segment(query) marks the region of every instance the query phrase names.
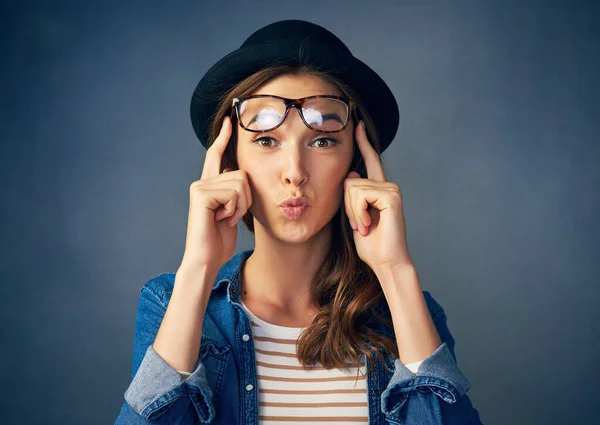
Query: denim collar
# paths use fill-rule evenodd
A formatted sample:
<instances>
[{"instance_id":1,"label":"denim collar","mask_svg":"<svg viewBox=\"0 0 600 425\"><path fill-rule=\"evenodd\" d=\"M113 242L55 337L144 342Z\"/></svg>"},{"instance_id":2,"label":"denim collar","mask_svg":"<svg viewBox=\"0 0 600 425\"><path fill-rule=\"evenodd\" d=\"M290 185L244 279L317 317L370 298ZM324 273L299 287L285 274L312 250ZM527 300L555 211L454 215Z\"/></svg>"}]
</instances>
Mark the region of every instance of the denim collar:
<instances>
[{"instance_id":1,"label":"denim collar","mask_svg":"<svg viewBox=\"0 0 600 425\"><path fill-rule=\"evenodd\" d=\"M239 294L241 289L241 276L240 276L242 265L247 258L252 254L254 250L250 250L242 251L234 255L219 271L212 290L213 293L218 292L220 288L226 285L227 292L230 294Z\"/></svg>"},{"instance_id":2,"label":"denim collar","mask_svg":"<svg viewBox=\"0 0 600 425\"><path fill-rule=\"evenodd\" d=\"M241 293L241 271L243 263L245 262L254 251L254 249L243 251L236 254L226 263L222 266L215 280L212 291L213 294L220 292L224 286L226 288L228 299L231 303L231 298L235 298ZM381 309L386 310L388 308L383 308L384 304L380 302L377 308L380 313ZM389 314L388 310L383 312Z\"/></svg>"}]
</instances>

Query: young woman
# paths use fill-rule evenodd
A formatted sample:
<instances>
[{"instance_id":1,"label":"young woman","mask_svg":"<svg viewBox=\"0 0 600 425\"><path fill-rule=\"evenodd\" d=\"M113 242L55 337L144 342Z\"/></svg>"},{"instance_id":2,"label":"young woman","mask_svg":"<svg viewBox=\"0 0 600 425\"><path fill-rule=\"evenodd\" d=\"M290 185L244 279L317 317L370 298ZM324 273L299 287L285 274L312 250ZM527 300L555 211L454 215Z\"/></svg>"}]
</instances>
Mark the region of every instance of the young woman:
<instances>
[{"instance_id":1,"label":"young woman","mask_svg":"<svg viewBox=\"0 0 600 425\"><path fill-rule=\"evenodd\" d=\"M447 326L444 310L421 286L407 247L400 187L386 179L379 156L393 140L400 120L394 95L374 71L354 57L338 37L321 27L305 21L280 21L255 31L241 46L214 65L199 82L192 99L191 118L197 137L208 148L200 180L191 183L189 216L184 256L176 274L160 274L143 286L137 313L132 378L116 424L407 424L480 424L479 416L466 394L471 384L457 367L453 338ZM255 237L255 249L234 255L240 219Z\"/></svg>"}]
</instances>

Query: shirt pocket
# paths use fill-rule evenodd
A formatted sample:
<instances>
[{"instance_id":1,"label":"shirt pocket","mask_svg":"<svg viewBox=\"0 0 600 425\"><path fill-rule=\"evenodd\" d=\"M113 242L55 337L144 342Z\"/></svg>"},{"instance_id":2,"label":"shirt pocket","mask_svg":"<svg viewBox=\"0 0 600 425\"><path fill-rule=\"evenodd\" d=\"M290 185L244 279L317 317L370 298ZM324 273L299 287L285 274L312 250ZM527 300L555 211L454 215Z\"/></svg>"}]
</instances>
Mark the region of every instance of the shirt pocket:
<instances>
[{"instance_id":1,"label":"shirt pocket","mask_svg":"<svg viewBox=\"0 0 600 425\"><path fill-rule=\"evenodd\" d=\"M207 336L203 335L201 341L199 359L205 367L207 381L212 391L213 395L212 399L213 405L218 398L228 362L231 346L225 343L221 343Z\"/></svg>"}]
</instances>

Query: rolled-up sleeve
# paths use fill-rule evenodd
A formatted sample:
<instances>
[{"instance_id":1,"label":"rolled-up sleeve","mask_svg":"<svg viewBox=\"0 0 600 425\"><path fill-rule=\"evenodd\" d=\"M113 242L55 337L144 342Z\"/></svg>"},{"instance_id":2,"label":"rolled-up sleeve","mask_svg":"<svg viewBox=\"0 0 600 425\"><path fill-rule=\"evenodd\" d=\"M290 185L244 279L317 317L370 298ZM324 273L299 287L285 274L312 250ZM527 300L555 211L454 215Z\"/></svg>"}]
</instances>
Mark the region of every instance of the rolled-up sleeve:
<instances>
[{"instance_id":1,"label":"rolled-up sleeve","mask_svg":"<svg viewBox=\"0 0 600 425\"><path fill-rule=\"evenodd\" d=\"M169 365L154 349L152 345L166 311L166 303L155 287L158 279L168 279L168 274L158 276L142 287L136 318L133 354L132 380L124 395L125 402L114 425L135 424L210 423L214 418L215 414L212 402L212 392L207 381L205 368L202 362L198 360L192 373L184 379L180 373Z\"/></svg>"},{"instance_id":2,"label":"rolled-up sleeve","mask_svg":"<svg viewBox=\"0 0 600 425\"><path fill-rule=\"evenodd\" d=\"M393 424L414 425L426 423L432 425L448 425L453 424L472 425L481 424L478 413L473 407L466 393L470 388L471 384L458 367L454 350L455 342L446 324L447 319L444 311L428 292L424 290L424 295L442 343L430 356L422 361L415 373L398 359L394 362L395 370L387 387L381 395L381 409L389 422Z\"/></svg>"}]
</instances>

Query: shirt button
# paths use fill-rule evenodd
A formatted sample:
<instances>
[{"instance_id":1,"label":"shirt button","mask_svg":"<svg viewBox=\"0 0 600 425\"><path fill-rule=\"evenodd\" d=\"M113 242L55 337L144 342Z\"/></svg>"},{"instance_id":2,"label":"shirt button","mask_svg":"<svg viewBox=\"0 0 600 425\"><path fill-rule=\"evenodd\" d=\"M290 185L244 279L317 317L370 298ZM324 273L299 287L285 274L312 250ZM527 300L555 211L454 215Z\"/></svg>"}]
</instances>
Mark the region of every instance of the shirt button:
<instances>
[{"instance_id":1,"label":"shirt button","mask_svg":"<svg viewBox=\"0 0 600 425\"><path fill-rule=\"evenodd\" d=\"M247 342L248 340L249 342L250 338L248 334L244 334L242 337L243 341Z\"/></svg>"},{"instance_id":2,"label":"shirt button","mask_svg":"<svg viewBox=\"0 0 600 425\"><path fill-rule=\"evenodd\" d=\"M374 388L373 393L375 396L380 396L380 393L379 389L375 389Z\"/></svg>"},{"instance_id":3,"label":"shirt button","mask_svg":"<svg viewBox=\"0 0 600 425\"><path fill-rule=\"evenodd\" d=\"M246 386L246 390L248 391L252 391L253 389L253 385L249 384Z\"/></svg>"}]
</instances>

